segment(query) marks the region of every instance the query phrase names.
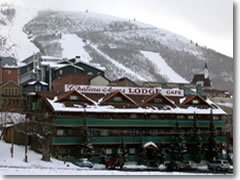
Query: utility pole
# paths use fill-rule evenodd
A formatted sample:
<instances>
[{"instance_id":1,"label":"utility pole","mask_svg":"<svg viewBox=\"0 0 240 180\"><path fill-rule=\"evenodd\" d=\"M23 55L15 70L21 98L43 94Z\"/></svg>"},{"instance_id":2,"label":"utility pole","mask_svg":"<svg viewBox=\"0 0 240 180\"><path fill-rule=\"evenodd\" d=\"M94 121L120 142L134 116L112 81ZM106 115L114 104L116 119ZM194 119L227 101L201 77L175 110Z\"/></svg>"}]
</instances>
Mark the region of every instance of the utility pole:
<instances>
[{"instance_id":1,"label":"utility pole","mask_svg":"<svg viewBox=\"0 0 240 180\"><path fill-rule=\"evenodd\" d=\"M27 146L28 142L27 131L27 121L26 123L27 119L25 117L25 160L23 160L27 163L28 162L27 153Z\"/></svg>"},{"instance_id":2,"label":"utility pole","mask_svg":"<svg viewBox=\"0 0 240 180\"><path fill-rule=\"evenodd\" d=\"M14 150L14 125L12 131L11 136L12 134L11 139L12 145L10 150L11 152L11 158L13 158Z\"/></svg>"}]
</instances>

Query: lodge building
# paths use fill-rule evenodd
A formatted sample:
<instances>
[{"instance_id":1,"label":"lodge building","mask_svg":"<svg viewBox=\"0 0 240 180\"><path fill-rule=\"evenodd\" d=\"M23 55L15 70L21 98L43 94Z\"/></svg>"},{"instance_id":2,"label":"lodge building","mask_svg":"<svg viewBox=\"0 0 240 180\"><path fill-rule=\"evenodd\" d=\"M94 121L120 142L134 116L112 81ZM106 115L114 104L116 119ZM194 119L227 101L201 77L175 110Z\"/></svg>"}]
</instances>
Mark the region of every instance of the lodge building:
<instances>
[{"instance_id":1,"label":"lodge building","mask_svg":"<svg viewBox=\"0 0 240 180\"><path fill-rule=\"evenodd\" d=\"M182 133L186 139L187 146L191 148L192 144L190 133L195 121L197 122L197 126L200 130L202 143L206 145L209 135L209 125L212 120L216 129L216 141L220 147L219 152L226 148L226 136L223 130L226 123L226 118L227 114L224 111L205 96L195 95L185 95L184 90L180 89L163 89L136 87L100 87L96 92L89 90L95 87L86 86L80 87L78 86L60 94L55 92L39 92L33 97L32 102L31 115L30 119L34 119L39 121L46 120L54 127L53 132L51 154L58 159L65 159L67 158L72 160L83 156L83 149L86 145L91 146L94 150L94 154L91 160L96 163L98 163L102 154L106 155L108 158L114 155L123 153L121 147L124 146L127 153L127 162L138 163L138 150L145 144L151 142L158 145L162 148L167 150L172 142L175 132L176 124L179 124ZM32 149L37 148L37 140L32 140L36 146ZM203 158L207 155L202 153Z\"/></svg>"}]
</instances>

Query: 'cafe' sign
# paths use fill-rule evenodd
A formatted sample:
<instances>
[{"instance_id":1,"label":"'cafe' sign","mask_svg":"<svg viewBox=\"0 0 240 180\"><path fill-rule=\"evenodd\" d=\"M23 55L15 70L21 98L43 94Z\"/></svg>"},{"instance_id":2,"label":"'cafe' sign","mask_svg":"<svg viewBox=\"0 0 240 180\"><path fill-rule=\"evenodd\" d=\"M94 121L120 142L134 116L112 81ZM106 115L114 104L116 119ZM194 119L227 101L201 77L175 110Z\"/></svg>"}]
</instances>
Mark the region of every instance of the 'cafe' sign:
<instances>
[{"instance_id":1,"label":"'cafe' sign","mask_svg":"<svg viewBox=\"0 0 240 180\"><path fill-rule=\"evenodd\" d=\"M96 86L80 85L66 84L65 87L65 92L71 91L75 90L82 93L88 93L107 94L112 93L118 91L120 91L126 94L137 95L148 95L155 94L160 92L162 95L167 96L174 96L183 97L184 95L184 90L176 89L169 89L153 88L149 88L131 87L121 87L103 86Z\"/></svg>"}]
</instances>

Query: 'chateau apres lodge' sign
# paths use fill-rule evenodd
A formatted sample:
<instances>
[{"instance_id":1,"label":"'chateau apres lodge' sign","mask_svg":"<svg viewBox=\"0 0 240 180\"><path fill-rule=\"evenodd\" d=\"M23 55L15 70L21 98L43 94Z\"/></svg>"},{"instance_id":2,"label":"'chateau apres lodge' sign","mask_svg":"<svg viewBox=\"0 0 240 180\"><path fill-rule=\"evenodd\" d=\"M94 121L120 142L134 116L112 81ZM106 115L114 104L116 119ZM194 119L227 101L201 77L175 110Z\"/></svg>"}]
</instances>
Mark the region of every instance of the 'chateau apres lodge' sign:
<instances>
[{"instance_id":1,"label":"'chateau apres lodge' sign","mask_svg":"<svg viewBox=\"0 0 240 180\"><path fill-rule=\"evenodd\" d=\"M162 94L166 96L176 96L180 97L184 96L184 90L178 89L170 89L152 88L147 88L141 87L143 88L137 87L123 87L105 86L97 86L81 85L65 84L65 92L71 91L75 90L82 93L88 93L107 94L112 93L118 91L120 91L126 94L139 95L148 95L155 94L160 92Z\"/></svg>"}]
</instances>

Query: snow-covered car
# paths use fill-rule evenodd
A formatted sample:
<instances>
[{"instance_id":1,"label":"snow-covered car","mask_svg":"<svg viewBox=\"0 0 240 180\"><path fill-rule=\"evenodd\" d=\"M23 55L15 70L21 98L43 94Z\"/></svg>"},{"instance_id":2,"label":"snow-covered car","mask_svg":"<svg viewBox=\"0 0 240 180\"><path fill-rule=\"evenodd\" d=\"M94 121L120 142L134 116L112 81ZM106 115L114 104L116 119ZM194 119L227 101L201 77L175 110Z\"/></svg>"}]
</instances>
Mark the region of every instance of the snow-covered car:
<instances>
[{"instance_id":1,"label":"snow-covered car","mask_svg":"<svg viewBox=\"0 0 240 180\"><path fill-rule=\"evenodd\" d=\"M74 164L80 167L85 167L92 168L93 166L93 165L89 160L85 158L82 158L74 162Z\"/></svg>"}]
</instances>

